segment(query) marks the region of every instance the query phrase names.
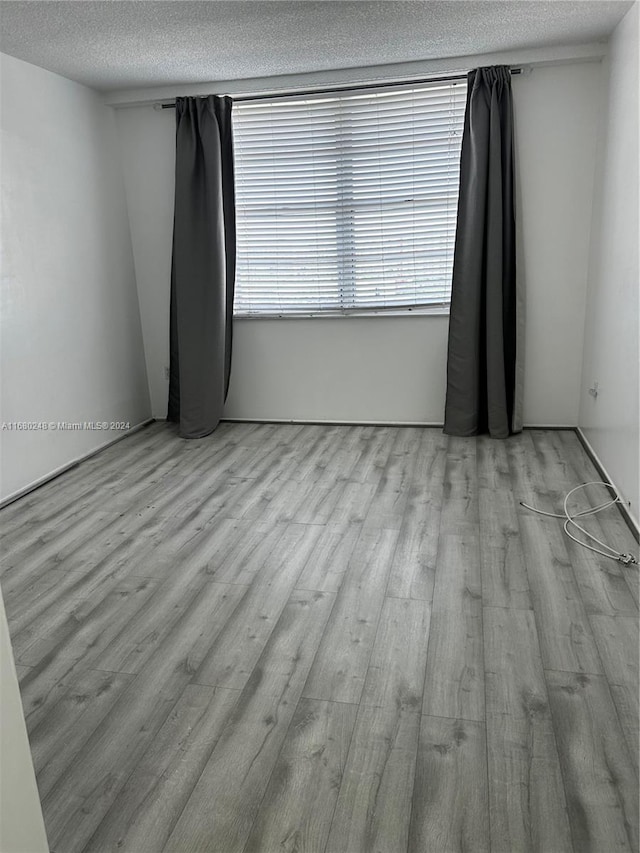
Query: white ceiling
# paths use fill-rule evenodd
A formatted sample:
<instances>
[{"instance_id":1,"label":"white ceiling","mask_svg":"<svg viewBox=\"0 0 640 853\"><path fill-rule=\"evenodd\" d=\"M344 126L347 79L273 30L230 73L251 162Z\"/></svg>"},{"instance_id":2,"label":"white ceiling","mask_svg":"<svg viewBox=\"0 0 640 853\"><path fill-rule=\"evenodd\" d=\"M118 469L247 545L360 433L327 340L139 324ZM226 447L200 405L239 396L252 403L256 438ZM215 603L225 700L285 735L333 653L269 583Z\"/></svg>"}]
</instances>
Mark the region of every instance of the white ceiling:
<instances>
[{"instance_id":1,"label":"white ceiling","mask_svg":"<svg viewBox=\"0 0 640 853\"><path fill-rule=\"evenodd\" d=\"M606 40L631 5L630 0L546 0L421 0L384 2L325 0L244 0L207 2L131 0L46 0L1 0L0 5L0 51L103 91L172 84L201 83L452 57Z\"/></svg>"}]
</instances>

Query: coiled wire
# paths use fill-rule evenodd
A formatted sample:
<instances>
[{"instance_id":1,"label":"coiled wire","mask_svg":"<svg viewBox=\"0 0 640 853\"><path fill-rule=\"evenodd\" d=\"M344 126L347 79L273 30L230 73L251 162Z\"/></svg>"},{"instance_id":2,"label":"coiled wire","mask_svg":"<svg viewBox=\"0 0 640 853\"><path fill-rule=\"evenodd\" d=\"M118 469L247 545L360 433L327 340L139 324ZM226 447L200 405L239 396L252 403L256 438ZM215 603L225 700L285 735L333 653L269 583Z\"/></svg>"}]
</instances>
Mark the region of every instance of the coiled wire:
<instances>
[{"instance_id":1,"label":"coiled wire","mask_svg":"<svg viewBox=\"0 0 640 853\"><path fill-rule=\"evenodd\" d=\"M563 527L565 533L576 543L602 556L621 562L625 565L637 564L637 560L633 554L620 552L595 536L578 523L576 519L596 514L616 504L623 503L614 486L610 483L599 481L592 481L578 485L566 494L563 503L563 515L544 511L520 501L520 505L538 514L559 519L565 519ZM610 500L595 507L583 510L573 514L569 513L568 504L572 495L582 489L596 485L601 485L606 487L614 493L615 497ZM587 538L601 547L595 547L578 538L570 531L573 527Z\"/></svg>"}]
</instances>

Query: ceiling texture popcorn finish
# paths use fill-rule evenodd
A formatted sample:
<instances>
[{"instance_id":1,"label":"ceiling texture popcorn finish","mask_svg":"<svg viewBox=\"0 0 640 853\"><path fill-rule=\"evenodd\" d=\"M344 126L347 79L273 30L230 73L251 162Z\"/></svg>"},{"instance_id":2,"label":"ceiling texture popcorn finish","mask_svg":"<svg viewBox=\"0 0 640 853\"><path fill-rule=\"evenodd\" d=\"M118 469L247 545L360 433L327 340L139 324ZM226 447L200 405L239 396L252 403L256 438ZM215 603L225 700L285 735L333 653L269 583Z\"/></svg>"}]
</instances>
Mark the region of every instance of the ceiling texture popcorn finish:
<instances>
[{"instance_id":1,"label":"ceiling texture popcorn finish","mask_svg":"<svg viewBox=\"0 0 640 853\"><path fill-rule=\"evenodd\" d=\"M384 2L323 0L319 2L240 0L236 2L129 2L76 0L71 2L0 0L0 51L102 91L139 87L243 79L473 55L533 47L605 41L632 4L626 1L572 0L504 0Z\"/></svg>"}]
</instances>

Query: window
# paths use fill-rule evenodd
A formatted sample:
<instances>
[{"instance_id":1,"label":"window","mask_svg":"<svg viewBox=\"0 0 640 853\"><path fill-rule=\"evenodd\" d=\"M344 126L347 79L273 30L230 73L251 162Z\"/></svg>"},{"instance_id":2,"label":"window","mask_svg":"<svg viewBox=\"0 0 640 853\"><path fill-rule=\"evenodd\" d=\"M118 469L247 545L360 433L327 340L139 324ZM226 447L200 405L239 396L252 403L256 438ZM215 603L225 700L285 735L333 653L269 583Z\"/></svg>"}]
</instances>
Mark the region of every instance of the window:
<instances>
[{"instance_id":1,"label":"window","mask_svg":"<svg viewBox=\"0 0 640 853\"><path fill-rule=\"evenodd\" d=\"M460 150L467 88L464 80L397 87L249 101L233 106L237 225L236 315L284 315L399 310L449 303L457 209Z\"/></svg>"}]
</instances>

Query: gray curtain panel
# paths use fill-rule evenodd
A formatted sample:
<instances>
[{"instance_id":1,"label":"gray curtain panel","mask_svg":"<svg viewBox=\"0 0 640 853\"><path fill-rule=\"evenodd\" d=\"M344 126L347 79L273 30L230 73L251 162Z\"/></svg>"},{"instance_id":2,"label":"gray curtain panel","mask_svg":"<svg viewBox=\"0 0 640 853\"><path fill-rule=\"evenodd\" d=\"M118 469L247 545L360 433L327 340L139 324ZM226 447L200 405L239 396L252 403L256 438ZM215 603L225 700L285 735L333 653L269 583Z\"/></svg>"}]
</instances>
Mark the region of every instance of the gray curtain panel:
<instances>
[{"instance_id":1,"label":"gray curtain panel","mask_svg":"<svg viewBox=\"0 0 640 853\"><path fill-rule=\"evenodd\" d=\"M211 96L204 98L176 98L176 150L175 197L170 316L170 375L168 419L179 422L181 437L198 438L210 434L220 422L228 389L231 365L232 322L235 273L235 215L231 107L231 98Z\"/></svg>"},{"instance_id":2,"label":"gray curtain panel","mask_svg":"<svg viewBox=\"0 0 640 853\"><path fill-rule=\"evenodd\" d=\"M513 137L513 115L510 71L506 66L479 68L469 73L466 111L461 154L460 188L454 258L447 365L447 387L444 432L450 435L469 436L488 432L493 438L503 438L521 430L522 370L519 364L518 326L522 320L518 306L516 272Z\"/></svg>"}]
</instances>

